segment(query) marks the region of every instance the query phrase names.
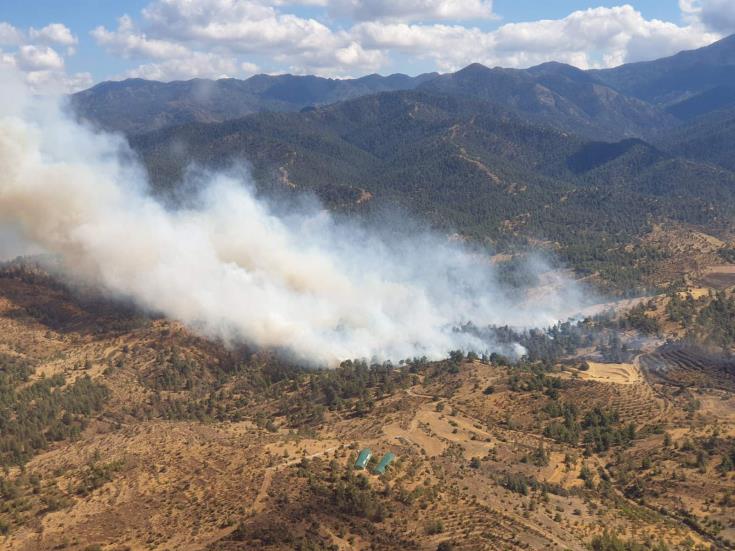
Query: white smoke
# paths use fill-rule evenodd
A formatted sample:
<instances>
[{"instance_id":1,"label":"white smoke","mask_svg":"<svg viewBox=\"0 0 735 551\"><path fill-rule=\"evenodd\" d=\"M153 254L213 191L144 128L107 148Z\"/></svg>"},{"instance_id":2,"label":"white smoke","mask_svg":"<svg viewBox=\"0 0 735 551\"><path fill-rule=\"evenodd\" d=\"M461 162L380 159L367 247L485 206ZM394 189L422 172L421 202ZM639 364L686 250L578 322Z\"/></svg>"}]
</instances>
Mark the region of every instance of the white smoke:
<instances>
[{"instance_id":1,"label":"white smoke","mask_svg":"<svg viewBox=\"0 0 735 551\"><path fill-rule=\"evenodd\" d=\"M563 279L523 303L509 297L488 259L442 237L427 232L397 237L336 220L322 209L307 209L279 215L258 197L247 182L222 174L211 176L191 206L169 210L149 194L144 174L121 138L95 132L76 123L53 100L33 98L9 75L0 75L0 224L13 224L25 239L61 257L67 273L112 295L130 298L141 307L177 319L205 335L289 351L301 359L327 363L354 357L397 359L413 356L444 357L452 349L491 351L493 345L453 329L464 322L532 327L545 326L574 313L578 305L574 285Z\"/></svg>"}]
</instances>

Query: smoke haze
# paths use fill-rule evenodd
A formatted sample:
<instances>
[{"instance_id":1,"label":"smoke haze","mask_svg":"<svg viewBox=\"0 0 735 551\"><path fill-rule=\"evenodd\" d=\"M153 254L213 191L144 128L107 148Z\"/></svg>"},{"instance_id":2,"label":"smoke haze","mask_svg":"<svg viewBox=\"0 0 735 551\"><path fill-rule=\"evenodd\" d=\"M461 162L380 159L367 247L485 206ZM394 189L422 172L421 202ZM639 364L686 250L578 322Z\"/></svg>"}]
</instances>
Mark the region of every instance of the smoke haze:
<instances>
[{"instance_id":1,"label":"smoke haze","mask_svg":"<svg viewBox=\"0 0 735 551\"><path fill-rule=\"evenodd\" d=\"M320 208L302 208L282 214L258 197L248 180L225 174L208 175L205 186L197 180L197 196L184 207L170 210L149 194L144 170L137 164L122 138L85 128L66 116L56 100L33 98L11 74L0 75L0 224L11 226L23 240L60 257L68 275L116 297L130 298L141 307L180 320L206 336L284 350L303 360L322 363L358 357L396 360L412 356L445 357L450 349L493 351L495 345L454 329L464 323L542 327L574 314L581 303L576 287L538 262L529 268L552 279L542 292L529 293L524 302L504 288L488 258L430 232L414 232L398 238L352 223L339 221Z\"/></svg>"}]
</instances>

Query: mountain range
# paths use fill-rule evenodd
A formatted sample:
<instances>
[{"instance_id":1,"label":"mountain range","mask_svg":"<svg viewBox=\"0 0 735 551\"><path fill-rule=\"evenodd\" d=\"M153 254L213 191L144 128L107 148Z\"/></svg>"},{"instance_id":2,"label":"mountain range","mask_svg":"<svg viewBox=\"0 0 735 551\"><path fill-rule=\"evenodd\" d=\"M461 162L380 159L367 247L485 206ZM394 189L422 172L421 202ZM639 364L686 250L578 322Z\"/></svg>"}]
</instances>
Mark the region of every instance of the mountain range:
<instances>
[{"instance_id":1,"label":"mountain range","mask_svg":"<svg viewBox=\"0 0 735 551\"><path fill-rule=\"evenodd\" d=\"M13 118L2 140L2 212L11 222L19 208L23 235L42 236L53 252L0 263L0 550L405 551L678 551L735 550L735 106L729 93L735 40L728 39L706 49L606 71L584 71L554 62L524 70L469 66L454 73L336 80L288 75L165 83L136 80L102 83L69 99L79 118L127 139L129 150L88 147L95 136L56 121L44 103L38 125ZM197 186L206 187L213 170L237 175L253 194L213 186L197 212ZM129 198L118 178L136 177L146 169L154 202L131 181ZM302 216L302 209L313 209L314 195L332 215ZM528 328L513 327L515 305L528 312ZM588 304L578 318L549 322L579 305ZM388 242L406 229L419 240ZM141 165L117 168L118 155ZM298 349L315 357L304 363Z\"/></svg>"},{"instance_id":2,"label":"mountain range","mask_svg":"<svg viewBox=\"0 0 735 551\"><path fill-rule=\"evenodd\" d=\"M216 80L197 79L165 83L140 79L130 79L119 82L104 82L70 97L76 112L107 130L119 131L134 134L190 122L219 122L263 111L297 111L305 107L331 103L377 92L411 89L436 76L434 72L414 77L398 74L385 77L376 74L349 80L330 79L311 76L281 75L277 76L257 75L245 80L231 78Z\"/></svg>"},{"instance_id":3,"label":"mountain range","mask_svg":"<svg viewBox=\"0 0 735 551\"><path fill-rule=\"evenodd\" d=\"M724 90L735 77L735 38L731 37L707 47L655 61L600 71L585 71L560 63L548 63L525 70L488 68L476 63L452 74L370 76L348 81L305 76L256 76L242 82L234 79L164 83L135 80L103 83L70 98L77 115L105 129L124 132L145 163L157 193L174 190L190 164L225 170L238 161L250 165L260 189L270 192L308 191L316 194L330 209L359 214L375 213L396 205L446 232L458 234L505 251L543 242L581 273L598 274L624 288L642 275L641 248L632 253L627 244L648 234L654 226L666 222L695 226L723 236L730 235L735 207L735 112Z\"/></svg>"},{"instance_id":4,"label":"mountain range","mask_svg":"<svg viewBox=\"0 0 735 551\"><path fill-rule=\"evenodd\" d=\"M584 71L562 63L551 62L527 69L488 68L476 63L451 74L428 73L413 77L401 74L382 76L375 74L355 79L330 79L313 76L278 75L256 75L246 80L228 79L213 80L197 79L165 83L138 79L102 83L72 96L71 101L76 113L106 129L135 134L190 122L220 122L263 111L284 112L325 105L374 93L418 89L428 92L470 96L501 104L534 121L548 124L595 139L621 139L627 137L650 137L679 123L717 110L735 106L735 35L708 46L654 61L628 64L612 69Z\"/></svg>"}]
</instances>

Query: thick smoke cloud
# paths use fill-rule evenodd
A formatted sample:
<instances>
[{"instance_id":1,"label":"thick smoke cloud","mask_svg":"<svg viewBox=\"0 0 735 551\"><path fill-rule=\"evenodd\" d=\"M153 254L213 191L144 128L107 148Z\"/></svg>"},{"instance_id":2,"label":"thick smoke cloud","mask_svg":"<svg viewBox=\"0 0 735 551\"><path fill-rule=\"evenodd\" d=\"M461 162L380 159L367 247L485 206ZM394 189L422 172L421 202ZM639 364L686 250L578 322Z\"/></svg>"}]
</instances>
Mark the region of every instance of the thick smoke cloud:
<instances>
[{"instance_id":1,"label":"thick smoke cloud","mask_svg":"<svg viewBox=\"0 0 735 551\"><path fill-rule=\"evenodd\" d=\"M223 174L209 176L194 200L175 210L168 209L148 193L144 174L120 137L97 133L74 122L53 100L32 98L10 75L0 75L3 103L0 107L0 222L14 225L25 239L60 257L67 273L114 296L132 299L141 307L180 320L204 335L284 350L301 359L328 363L354 357L397 359L418 355L443 358L450 349L494 350L492 344L455 330L460 323L543 326L573 314L578 304L574 286L557 275L521 303L503 288L488 258L426 231L398 237L336 220L322 209L300 209L280 214L257 196L246 181ZM551 277L551 272L539 265L533 268Z\"/></svg>"}]
</instances>

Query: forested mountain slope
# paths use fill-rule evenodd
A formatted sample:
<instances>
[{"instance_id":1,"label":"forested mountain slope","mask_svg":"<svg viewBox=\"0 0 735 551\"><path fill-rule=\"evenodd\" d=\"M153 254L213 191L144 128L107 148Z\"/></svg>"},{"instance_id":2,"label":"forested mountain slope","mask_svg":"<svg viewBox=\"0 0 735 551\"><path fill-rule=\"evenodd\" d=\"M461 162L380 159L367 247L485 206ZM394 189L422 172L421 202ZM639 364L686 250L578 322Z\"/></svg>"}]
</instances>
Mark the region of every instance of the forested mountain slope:
<instances>
[{"instance_id":1,"label":"forested mountain slope","mask_svg":"<svg viewBox=\"0 0 735 551\"><path fill-rule=\"evenodd\" d=\"M676 154L704 162L715 164L731 170L735 170L735 107L710 113L696 118L671 132L663 133L658 141L662 147Z\"/></svg>"},{"instance_id":2,"label":"forested mountain slope","mask_svg":"<svg viewBox=\"0 0 735 551\"><path fill-rule=\"evenodd\" d=\"M588 71L592 76L623 93L636 97L656 105L671 106L698 94L723 86L730 87L735 85L735 34L709 46L694 50L681 52L673 56L652 61L628 64L611 69Z\"/></svg>"},{"instance_id":3,"label":"forested mountain slope","mask_svg":"<svg viewBox=\"0 0 735 551\"><path fill-rule=\"evenodd\" d=\"M542 243L582 273L600 273L620 287L632 284L652 252L625 247L663 221L694 226L721 236L729 235L735 210L735 168L731 132L735 124L726 91L735 66L735 39L729 38L702 49L645 64L633 64L606 71L583 71L557 62L524 70L488 68L476 63L449 75L370 77L341 81L313 77L257 76L245 81L232 80L159 83L138 80L102 84L71 98L77 114L104 128L125 132L145 162L158 192L176 190L188 165L227 168L241 160L251 166L259 187L270 192L311 191L330 208L349 213L367 214L398 206L439 229L505 250Z\"/></svg>"},{"instance_id":4,"label":"forested mountain slope","mask_svg":"<svg viewBox=\"0 0 735 551\"><path fill-rule=\"evenodd\" d=\"M394 92L369 96L301 113L265 113L217 124L192 124L139 136L132 142L143 158L159 191L174 186L190 163L225 169L236 160L251 162L257 179L265 189L313 191L332 209L367 213L395 203L447 232L457 232L500 249L544 240L580 270L594 270L616 256L615 250L648 231L654 221L668 220L726 230L735 211L735 174L724 169L677 158L642 141L628 140L617 143L591 142L550 127L528 123L502 107L474 99L415 92Z\"/></svg>"},{"instance_id":5,"label":"forested mountain slope","mask_svg":"<svg viewBox=\"0 0 735 551\"><path fill-rule=\"evenodd\" d=\"M256 75L246 80L224 79L214 81L201 79L165 83L138 79L102 83L70 97L72 107L79 116L105 129L135 134L191 122L220 122L263 111L294 111L386 91L410 90L418 87L427 92L470 97L494 102L512 110L525 119L546 124L593 139L614 141L630 137L651 138L655 133L673 128L682 122L713 111L735 106L735 37L730 37L704 48L649 62L627 64L613 69L584 71L565 64L551 62L527 69L488 68L479 64L472 64L454 73L439 75L432 73L412 77L396 74L385 77L376 74L354 79L330 79L313 76L278 75Z\"/></svg>"},{"instance_id":6,"label":"forested mountain slope","mask_svg":"<svg viewBox=\"0 0 735 551\"><path fill-rule=\"evenodd\" d=\"M614 140L634 136L646 136L657 130L667 128L674 124L674 119L665 112L638 99L626 96L594 79L590 74L569 65L558 63L548 63L525 70L495 68L491 69L478 64L471 65L455 73L442 75L421 85L421 90L453 95L463 95L491 101L514 109L522 116L532 121L552 125L560 129L593 138Z\"/></svg>"},{"instance_id":7,"label":"forested mountain slope","mask_svg":"<svg viewBox=\"0 0 735 551\"><path fill-rule=\"evenodd\" d=\"M409 77L400 73L388 76L370 75L356 79L330 79L311 76L277 75L256 75L246 80L230 79L211 80L197 79L165 83L140 79L130 79L119 82L103 82L87 90L74 94L70 99L72 107L81 118L89 120L105 129L134 134L190 122L215 122L238 118L250 113L265 111L297 111L307 106L325 104L383 91L410 89L436 75L430 74Z\"/></svg>"}]
</instances>

